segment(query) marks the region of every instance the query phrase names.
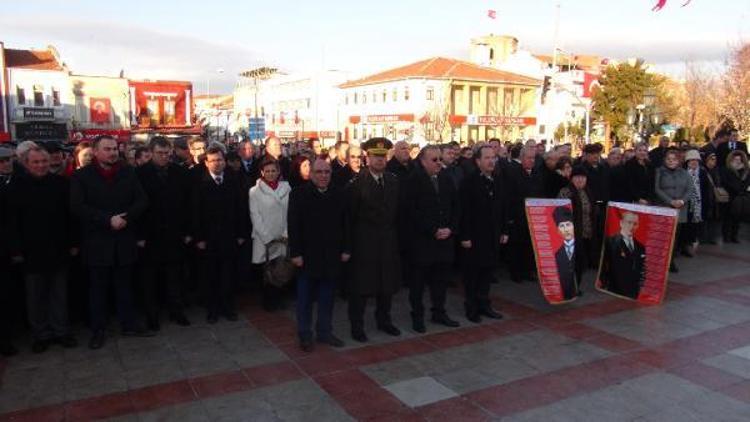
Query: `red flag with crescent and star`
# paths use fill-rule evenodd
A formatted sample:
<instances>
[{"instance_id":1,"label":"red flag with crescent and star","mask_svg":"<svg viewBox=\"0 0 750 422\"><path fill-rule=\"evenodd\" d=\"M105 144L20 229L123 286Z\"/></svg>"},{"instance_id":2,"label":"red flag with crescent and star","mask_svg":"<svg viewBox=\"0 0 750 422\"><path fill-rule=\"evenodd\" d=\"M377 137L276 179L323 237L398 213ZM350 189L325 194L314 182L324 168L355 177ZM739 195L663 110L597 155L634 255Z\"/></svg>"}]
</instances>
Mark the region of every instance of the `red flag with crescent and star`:
<instances>
[{"instance_id":1,"label":"red flag with crescent and star","mask_svg":"<svg viewBox=\"0 0 750 422\"><path fill-rule=\"evenodd\" d=\"M652 8L652 11L660 11L666 4L667 0L658 0L657 4ZM680 7L684 7L688 5L691 1L692 0L688 0Z\"/></svg>"},{"instance_id":2,"label":"red flag with crescent and star","mask_svg":"<svg viewBox=\"0 0 750 422\"><path fill-rule=\"evenodd\" d=\"M496 10L493 10L491 9L487 11L487 14L488 18L492 19L496 19Z\"/></svg>"}]
</instances>

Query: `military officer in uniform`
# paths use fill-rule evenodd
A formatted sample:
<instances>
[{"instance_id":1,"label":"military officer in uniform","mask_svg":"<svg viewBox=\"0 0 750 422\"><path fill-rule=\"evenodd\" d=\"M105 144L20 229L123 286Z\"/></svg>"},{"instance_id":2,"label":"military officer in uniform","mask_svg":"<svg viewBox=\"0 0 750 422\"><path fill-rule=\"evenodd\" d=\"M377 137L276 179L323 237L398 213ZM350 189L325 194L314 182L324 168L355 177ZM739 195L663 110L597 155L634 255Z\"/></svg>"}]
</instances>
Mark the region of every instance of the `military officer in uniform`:
<instances>
[{"instance_id":1,"label":"military officer in uniform","mask_svg":"<svg viewBox=\"0 0 750 422\"><path fill-rule=\"evenodd\" d=\"M349 296L349 315L352 337L355 341L364 342L368 341L364 328L364 315L367 297L372 296L376 297L376 310L375 315L378 329L392 336L400 336L400 330L392 324L390 312L392 296L398 289L401 284L401 267L397 231L398 215L399 182L396 176L386 171L386 156L392 144L387 138L372 138L361 145L368 155L368 167L362 170L347 188L348 192L350 233L352 237L351 272L347 289Z\"/></svg>"}]
</instances>

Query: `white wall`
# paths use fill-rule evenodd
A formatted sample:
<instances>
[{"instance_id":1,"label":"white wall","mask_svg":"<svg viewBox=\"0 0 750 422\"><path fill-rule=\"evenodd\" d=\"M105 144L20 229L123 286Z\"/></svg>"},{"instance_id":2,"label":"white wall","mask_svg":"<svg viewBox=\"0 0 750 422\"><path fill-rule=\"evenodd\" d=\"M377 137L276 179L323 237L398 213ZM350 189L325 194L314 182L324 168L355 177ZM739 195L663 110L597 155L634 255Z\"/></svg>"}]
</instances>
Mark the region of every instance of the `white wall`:
<instances>
[{"instance_id":1,"label":"white wall","mask_svg":"<svg viewBox=\"0 0 750 422\"><path fill-rule=\"evenodd\" d=\"M44 108L54 108L56 122L71 119L74 102L67 72L60 71L50 71L13 68L8 68L8 76L9 120L14 121L23 121L23 112L16 95L18 85L24 89L26 98L25 106L34 108L34 85L41 85L44 93ZM60 106L53 106L53 88L60 92Z\"/></svg>"}]
</instances>

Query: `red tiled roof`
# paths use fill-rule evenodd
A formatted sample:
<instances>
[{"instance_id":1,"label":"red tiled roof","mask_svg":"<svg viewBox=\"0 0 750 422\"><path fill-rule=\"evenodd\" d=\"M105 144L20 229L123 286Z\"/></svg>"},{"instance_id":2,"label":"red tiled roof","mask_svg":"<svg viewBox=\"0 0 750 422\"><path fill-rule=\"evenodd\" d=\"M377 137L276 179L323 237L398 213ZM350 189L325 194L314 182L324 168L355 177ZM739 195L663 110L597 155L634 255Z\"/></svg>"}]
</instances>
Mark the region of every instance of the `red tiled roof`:
<instances>
[{"instance_id":1,"label":"red tiled roof","mask_svg":"<svg viewBox=\"0 0 750 422\"><path fill-rule=\"evenodd\" d=\"M429 59L417 62L375 74L356 80L346 82L339 87L346 88L406 79L426 78L433 79L450 79L489 82L502 82L527 85L538 85L542 82L536 79L459 60L439 57Z\"/></svg>"},{"instance_id":2,"label":"red tiled roof","mask_svg":"<svg viewBox=\"0 0 750 422\"><path fill-rule=\"evenodd\" d=\"M31 50L9 49L5 49L5 60L7 68L20 68L38 70L45 70L60 71L64 70L62 63L58 62L55 55L50 49L44 50Z\"/></svg>"}]
</instances>

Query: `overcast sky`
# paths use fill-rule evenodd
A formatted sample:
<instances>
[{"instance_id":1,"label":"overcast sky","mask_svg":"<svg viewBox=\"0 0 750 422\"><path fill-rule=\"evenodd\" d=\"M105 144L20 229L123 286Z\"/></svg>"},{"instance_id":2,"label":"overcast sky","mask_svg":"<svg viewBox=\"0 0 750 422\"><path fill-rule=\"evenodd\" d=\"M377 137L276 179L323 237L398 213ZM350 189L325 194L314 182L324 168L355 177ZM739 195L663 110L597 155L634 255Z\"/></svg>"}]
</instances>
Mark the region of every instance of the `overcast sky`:
<instances>
[{"instance_id":1,"label":"overcast sky","mask_svg":"<svg viewBox=\"0 0 750 422\"><path fill-rule=\"evenodd\" d=\"M127 2L106 2L99 0L31 0L2 4L0 16L0 39L9 48L42 48L52 43L75 73L117 75L122 68L132 78L193 80L197 94L205 94L209 78L212 93L230 93L240 71L260 64L277 66L292 72L325 68L347 70L361 75L438 55L467 59L469 38L487 33L511 34L519 38L522 47L537 53L551 54L554 45L556 4L560 3L559 46L579 54L596 54L614 58L642 57L662 70L678 76L687 60L702 62L712 68L720 68L730 48L749 38L747 24L750 20L750 0L694 0L685 8L679 6L687 0L670 0L661 12L650 11L657 0L385 0L362 2L339 0L298 1L180 0L131 0ZM486 17L489 8L498 11L495 21Z\"/></svg>"}]
</instances>

